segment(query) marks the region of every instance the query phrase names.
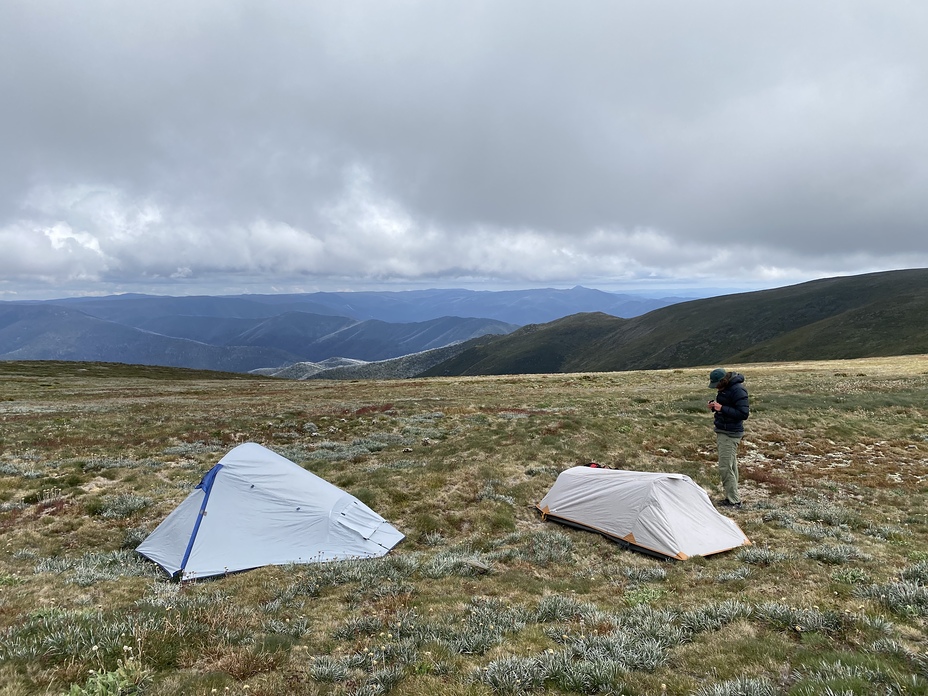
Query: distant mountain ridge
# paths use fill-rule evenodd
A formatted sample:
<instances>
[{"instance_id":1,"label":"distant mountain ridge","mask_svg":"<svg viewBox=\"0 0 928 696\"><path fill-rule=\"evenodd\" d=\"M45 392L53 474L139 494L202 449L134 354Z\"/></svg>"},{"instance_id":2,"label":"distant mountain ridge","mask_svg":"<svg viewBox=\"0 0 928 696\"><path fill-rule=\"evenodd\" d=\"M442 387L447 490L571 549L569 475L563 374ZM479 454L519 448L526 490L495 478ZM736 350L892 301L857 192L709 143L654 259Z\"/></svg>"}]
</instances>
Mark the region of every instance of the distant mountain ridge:
<instances>
[{"instance_id":1,"label":"distant mountain ridge","mask_svg":"<svg viewBox=\"0 0 928 696\"><path fill-rule=\"evenodd\" d=\"M383 379L411 377L640 370L756 362L854 358L928 353L928 269L912 269L818 280L782 288L678 302L627 319L596 310L575 312L551 321L517 326L497 319L447 316L407 323L339 315L332 304L345 303L350 293L272 296L174 298L142 297L89 298L40 303L0 303L0 360L74 360L133 363L268 374L297 379ZM383 316L428 315L437 311L436 298L446 291L418 291L426 306L413 309L413 296L400 293L362 293L350 307L359 317L381 311ZM540 313L537 302L568 306L583 299L601 302L598 291L529 291L494 299L501 314L523 304ZM322 315L304 311L309 306L325 308ZM465 293L464 304L475 298Z\"/></svg>"},{"instance_id":2,"label":"distant mountain ridge","mask_svg":"<svg viewBox=\"0 0 928 696\"><path fill-rule=\"evenodd\" d=\"M221 320L222 330L211 318L193 317L202 326L196 331L185 321L179 322L183 333L197 333L202 340L211 334L216 343L158 333L94 317L76 309L53 305L0 305L0 360L57 360L114 362L244 372L262 368L283 366L302 361L320 361L337 356L366 361L381 360L461 342L490 333L507 333L517 327L493 320L446 318L417 323L393 324L373 320L358 322L344 318L334 322L333 318L296 312L266 319L255 319L245 323L232 322L237 328L248 327L235 335L228 320ZM173 332L176 323L168 321Z\"/></svg>"},{"instance_id":3,"label":"distant mountain ridge","mask_svg":"<svg viewBox=\"0 0 928 696\"><path fill-rule=\"evenodd\" d=\"M514 325L549 322L575 313L599 311L619 317L633 317L683 300L675 297L654 298L608 292L577 286L566 290L549 288L505 291L479 291L460 289L437 289L401 291L321 292L301 294L175 297L131 294L103 297L68 298L43 302L80 309L90 315L137 327L146 322L174 316L225 318L267 318L289 312L301 312L347 318L358 321L375 320L391 323L412 323L447 317L492 319Z\"/></svg>"},{"instance_id":4,"label":"distant mountain ridge","mask_svg":"<svg viewBox=\"0 0 928 696\"><path fill-rule=\"evenodd\" d=\"M141 295L60 299L40 302L0 302L0 360L62 360L117 362L234 371L270 370L274 372L299 363L304 368L289 371L305 375L344 365L325 362L344 358L355 367L409 355L428 354L428 365L421 357L404 362L403 376L414 366L424 369L440 358L432 350L459 345L480 336L507 334L532 317L557 317L583 309L604 308L627 312L673 301L636 298L577 287L569 290L538 290L491 292L451 290L273 295L168 297ZM508 322L495 317L517 318L520 322ZM494 316L470 316L480 311ZM379 367L369 367L367 373L378 371Z\"/></svg>"},{"instance_id":5,"label":"distant mountain ridge","mask_svg":"<svg viewBox=\"0 0 928 696\"><path fill-rule=\"evenodd\" d=\"M245 372L259 366L292 361L292 357L283 351L261 347L241 346L233 349L159 335L89 316L77 310L51 305L0 305L0 360L55 360L97 362L115 362L148 365L158 365L235 372Z\"/></svg>"},{"instance_id":6,"label":"distant mountain ridge","mask_svg":"<svg viewBox=\"0 0 928 696\"><path fill-rule=\"evenodd\" d=\"M928 269L914 269L818 280L783 288L682 302L627 320L598 313L582 313L541 325L526 326L505 336L486 338L423 372L421 376L519 374L531 373L638 370L788 360L820 360L928 353Z\"/></svg>"}]
</instances>

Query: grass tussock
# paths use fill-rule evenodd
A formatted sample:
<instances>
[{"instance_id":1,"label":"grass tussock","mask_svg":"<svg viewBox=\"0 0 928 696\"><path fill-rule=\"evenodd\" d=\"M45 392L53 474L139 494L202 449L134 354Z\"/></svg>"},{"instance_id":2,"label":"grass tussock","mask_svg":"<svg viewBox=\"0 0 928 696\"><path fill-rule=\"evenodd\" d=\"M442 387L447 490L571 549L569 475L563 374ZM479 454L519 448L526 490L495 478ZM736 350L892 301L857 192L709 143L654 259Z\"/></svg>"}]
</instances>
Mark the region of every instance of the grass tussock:
<instances>
[{"instance_id":1,"label":"grass tussock","mask_svg":"<svg viewBox=\"0 0 928 696\"><path fill-rule=\"evenodd\" d=\"M729 513L753 544L708 558L669 563L624 549L597 535L544 522L533 508L563 469L590 462L637 470L685 473L717 499L714 440L705 402L705 370L343 382L270 380L134 367L0 364L0 694L411 694L668 694L706 696L786 694L927 694L928 480L928 358L914 356L895 359L733 366L747 376L754 409L739 456L744 509ZM359 497L407 535L405 542L381 559L258 569L205 582L174 583L134 550L227 450L243 441L257 441Z\"/></svg>"}]
</instances>

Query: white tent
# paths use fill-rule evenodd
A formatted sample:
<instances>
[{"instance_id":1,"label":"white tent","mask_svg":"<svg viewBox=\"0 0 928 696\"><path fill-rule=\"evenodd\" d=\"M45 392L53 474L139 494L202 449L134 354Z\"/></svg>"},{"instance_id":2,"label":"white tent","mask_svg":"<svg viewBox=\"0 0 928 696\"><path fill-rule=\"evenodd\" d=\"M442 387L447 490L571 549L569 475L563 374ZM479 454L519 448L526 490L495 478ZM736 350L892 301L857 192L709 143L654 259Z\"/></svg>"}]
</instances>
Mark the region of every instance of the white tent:
<instances>
[{"instance_id":1,"label":"white tent","mask_svg":"<svg viewBox=\"0 0 928 696\"><path fill-rule=\"evenodd\" d=\"M692 556L705 556L751 543L734 521L719 514L712 505L706 492L686 475L678 474L639 472L577 466L562 472L550 490L536 506L545 518L576 527L598 532L613 540L652 554L684 560Z\"/></svg>"},{"instance_id":2,"label":"white tent","mask_svg":"<svg viewBox=\"0 0 928 696\"><path fill-rule=\"evenodd\" d=\"M171 575L186 579L201 578L268 565L283 565L383 556L405 537L379 515L359 500L287 459L255 443L246 443L231 450L203 478L196 488L137 548L139 552L157 563Z\"/></svg>"}]
</instances>

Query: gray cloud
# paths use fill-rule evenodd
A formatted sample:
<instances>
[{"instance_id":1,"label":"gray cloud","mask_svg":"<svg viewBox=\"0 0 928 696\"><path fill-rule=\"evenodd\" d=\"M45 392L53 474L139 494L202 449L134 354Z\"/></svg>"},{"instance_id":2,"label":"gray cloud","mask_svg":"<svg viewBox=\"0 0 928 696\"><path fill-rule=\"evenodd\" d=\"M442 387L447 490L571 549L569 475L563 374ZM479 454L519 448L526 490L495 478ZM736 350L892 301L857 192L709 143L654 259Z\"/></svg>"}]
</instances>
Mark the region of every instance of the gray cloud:
<instances>
[{"instance_id":1,"label":"gray cloud","mask_svg":"<svg viewBox=\"0 0 928 696\"><path fill-rule=\"evenodd\" d=\"M923 226L928 210L926 32L928 10L917 4L852 1L760 3L464 2L238 2L15 2L0 5L0 87L7 107L0 111L0 293L24 295L43 285L60 291L280 287L287 289L401 283L618 284L650 279L718 285L781 284L812 277L928 265Z\"/></svg>"}]
</instances>

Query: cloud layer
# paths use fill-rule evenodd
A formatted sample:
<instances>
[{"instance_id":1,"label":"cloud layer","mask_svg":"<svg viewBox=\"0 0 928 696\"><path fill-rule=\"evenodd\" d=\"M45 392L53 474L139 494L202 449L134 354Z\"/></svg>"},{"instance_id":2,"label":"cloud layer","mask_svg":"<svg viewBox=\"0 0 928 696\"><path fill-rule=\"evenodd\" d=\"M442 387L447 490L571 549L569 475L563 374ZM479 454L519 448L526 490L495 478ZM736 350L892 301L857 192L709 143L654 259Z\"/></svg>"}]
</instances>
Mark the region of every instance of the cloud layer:
<instances>
[{"instance_id":1,"label":"cloud layer","mask_svg":"<svg viewBox=\"0 0 928 696\"><path fill-rule=\"evenodd\" d=\"M229 291L421 284L616 285L652 280L721 286L774 285L819 276L928 265L924 223L928 216L928 102L928 5L835 0L818 3L668 2L358 2L142 1L14 2L0 4L0 149L0 292L7 296L139 289Z\"/></svg>"}]
</instances>

